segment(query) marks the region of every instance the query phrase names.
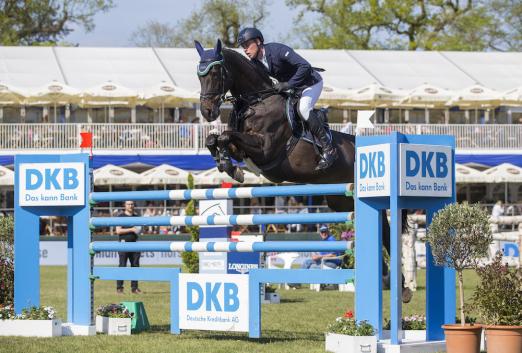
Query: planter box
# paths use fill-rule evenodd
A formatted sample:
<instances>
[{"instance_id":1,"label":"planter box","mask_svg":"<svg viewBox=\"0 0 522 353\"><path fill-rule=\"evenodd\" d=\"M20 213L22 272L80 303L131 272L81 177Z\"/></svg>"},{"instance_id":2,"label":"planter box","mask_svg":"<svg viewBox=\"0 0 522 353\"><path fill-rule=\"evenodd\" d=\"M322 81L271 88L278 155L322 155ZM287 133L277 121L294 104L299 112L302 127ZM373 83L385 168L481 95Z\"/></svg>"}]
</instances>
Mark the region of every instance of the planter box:
<instances>
[{"instance_id":1,"label":"planter box","mask_svg":"<svg viewBox=\"0 0 522 353\"><path fill-rule=\"evenodd\" d=\"M424 330L402 330L400 331L399 332L399 337L404 340L415 341L425 341L426 339L426 331ZM390 330L383 330L382 337L384 339L390 339Z\"/></svg>"},{"instance_id":2,"label":"planter box","mask_svg":"<svg viewBox=\"0 0 522 353\"><path fill-rule=\"evenodd\" d=\"M0 336L14 336L37 337L54 337L62 335L62 322L58 318L53 320L0 320Z\"/></svg>"},{"instance_id":3,"label":"planter box","mask_svg":"<svg viewBox=\"0 0 522 353\"><path fill-rule=\"evenodd\" d=\"M280 302L280 298L279 293L274 292L272 293L265 293L265 301L266 303L279 304Z\"/></svg>"},{"instance_id":4,"label":"planter box","mask_svg":"<svg viewBox=\"0 0 522 353\"><path fill-rule=\"evenodd\" d=\"M96 332L105 333L109 335L131 335L131 318L113 318L98 316L96 316Z\"/></svg>"},{"instance_id":5,"label":"planter box","mask_svg":"<svg viewBox=\"0 0 522 353\"><path fill-rule=\"evenodd\" d=\"M339 284L339 291L346 292L355 292L355 287L354 283L350 282L351 283L343 284Z\"/></svg>"},{"instance_id":6,"label":"planter box","mask_svg":"<svg viewBox=\"0 0 522 353\"><path fill-rule=\"evenodd\" d=\"M351 336L339 334L331 333L325 333L325 348L327 352L340 353L377 353L377 336Z\"/></svg>"}]
</instances>

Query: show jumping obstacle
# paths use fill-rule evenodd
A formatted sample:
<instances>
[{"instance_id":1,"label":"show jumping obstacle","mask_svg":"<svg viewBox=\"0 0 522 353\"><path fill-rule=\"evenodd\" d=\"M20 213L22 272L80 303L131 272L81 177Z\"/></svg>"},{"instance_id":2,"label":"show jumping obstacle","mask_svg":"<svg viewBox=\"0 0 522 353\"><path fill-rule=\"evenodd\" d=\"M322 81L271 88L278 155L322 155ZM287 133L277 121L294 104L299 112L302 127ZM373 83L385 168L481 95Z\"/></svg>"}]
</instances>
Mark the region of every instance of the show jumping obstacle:
<instances>
[{"instance_id":1,"label":"show jumping obstacle","mask_svg":"<svg viewBox=\"0 0 522 353\"><path fill-rule=\"evenodd\" d=\"M192 328L190 309L205 307L220 313L245 310L240 303L248 302L245 325L242 314L231 317L233 322L222 325L224 330L248 332L250 337L260 337L260 283L344 283L356 277L356 314L358 320L368 320L382 334L382 212L389 208L391 213L391 344L400 344L401 296L400 211L406 208L427 209L428 224L435 211L455 200L454 153L454 138L447 136L419 136L394 133L388 136L357 137L357 181L355 190L357 245L355 270L282 270L254 269L247 275L227 275L181 274L178 268L125 268L92 266L92 254L102 251L185 251L226 252L343 251L347 249L347 242L258 242L246 243L208 242L154 242L142 241L137 243L91 242L89 229L108 226L195 225L241 225L352 222L352 212L345 213L203 216L90 218L89 203L131 200L196 200L306 195L352 195L352 186L347 184L311 185L222 189L89 193L90 178L88 155L20 155L15 158L15 310L19 313L24 306L39 305L38 222L41 215L68 216L68 319L72 333L87 334L92 332L92 313L91 280L131 280L168 281L171 286L171 333ZM427 317L427 341L444 339L440 325L455 320L455 279L453 270L435 266L428 250L426 299ZM208 317L214 321L225 320L226 316Z\"/></svg>"}]
</instances>

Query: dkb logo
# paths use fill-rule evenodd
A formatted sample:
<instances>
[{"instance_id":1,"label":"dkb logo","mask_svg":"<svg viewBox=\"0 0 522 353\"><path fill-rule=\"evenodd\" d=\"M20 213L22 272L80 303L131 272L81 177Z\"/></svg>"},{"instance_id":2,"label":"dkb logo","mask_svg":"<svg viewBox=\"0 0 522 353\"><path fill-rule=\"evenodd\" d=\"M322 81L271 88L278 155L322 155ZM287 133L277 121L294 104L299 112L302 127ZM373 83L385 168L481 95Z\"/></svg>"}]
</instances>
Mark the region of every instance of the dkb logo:
<instances>
[{"instance_id":1,"label":"dkb logo","mask_svg":"<svg viewBox=\"0 0 522 353\"><path fill-rule=\"evenodd\" d=\"M44 190L67 190L76 189L79 185L78 170L74 168L44 168L42 173L42 169L26 169L26 183L25 187L27 191L40 189L43 185Z\"/></svg>"},{"instance_id":2,"label":"dkb logo","mask_svg":"<svg viewBox=\"0 0 522 353\"><path fill-rule=\"evenodd\" d=\"M359 171L361 179L368 178L379 178L384 177L386 171L385 164L385 155L383 151L378 151L374 152L362 153L359 156Z\"/></svg>"},{"instance_id":3,"label":"dkb logo","mask_svg":"<svg viewBox=\"0 0 522 353\"><path fill-rule=\"evenodd\" d=\"M428 177L433 178L445 178L448 174L448 161L447 154L443 152L436 152L422 151L419 156L418 152L411 150L406 150L406 177L412 177L420 175L424 178Z\"/></svg>"},{"instance_id":4,"label":"dkb logo","mask_svg":"<svg viewBox=\"0 0 522 353\"><path fill-rule=\"evenodd\" d=\"M187 310L199 310L204 304L206 312L214 310L218 312L233 312L238 310L240 301L238 297L238 287L235 283L219 282L206 282L203 288L198 282L187 282Z\"/></svg>"}]
</instances>

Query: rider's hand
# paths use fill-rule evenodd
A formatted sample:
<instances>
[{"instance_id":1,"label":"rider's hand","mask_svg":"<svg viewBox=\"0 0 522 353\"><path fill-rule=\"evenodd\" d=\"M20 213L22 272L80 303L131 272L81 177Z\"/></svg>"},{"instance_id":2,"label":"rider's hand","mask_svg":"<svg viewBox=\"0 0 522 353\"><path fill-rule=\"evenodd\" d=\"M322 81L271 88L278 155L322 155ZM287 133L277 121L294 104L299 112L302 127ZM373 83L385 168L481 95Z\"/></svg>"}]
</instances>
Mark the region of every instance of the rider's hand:
<instances>
[{"instance_id":1,"label":"rider's hand","mask_svg":"<svg viewBox=\"0 0 522 353\"><path fill-rule=\"evenodd\" d=\"M284 91L288 91L286 90L290 89L290 84L289 86L288 82L279 82L274 85L274 89L279 93L283 92Z\"/></svg>"}]
</instances>

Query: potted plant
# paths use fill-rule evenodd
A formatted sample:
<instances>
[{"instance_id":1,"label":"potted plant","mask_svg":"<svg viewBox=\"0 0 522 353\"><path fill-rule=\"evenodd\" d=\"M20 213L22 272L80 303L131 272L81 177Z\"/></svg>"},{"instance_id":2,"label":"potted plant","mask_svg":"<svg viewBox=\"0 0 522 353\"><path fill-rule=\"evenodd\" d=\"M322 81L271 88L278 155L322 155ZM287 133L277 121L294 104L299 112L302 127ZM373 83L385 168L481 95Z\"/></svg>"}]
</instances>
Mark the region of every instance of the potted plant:
<instances>
[{"instance_id":1,"label":"potted plant","mask_svg":"<svg viewBox=\"0 0 522 353\"><path fill-rule=\"evenodd\" d=\"M515 269L511 269L506 265L502 265L502 252L497 252L493 261L489 264L477 269L480 281L474 292L473 299L473 306L484 327L486 339L487 353L518 353L522 352L522 268Z\"/></svg>"},{"instance_id":2,"label":"potted plant","mask_svg":"<svg viewBox=\"0 0 522 353\"><path fill-rule=\"evenodd\" d=\"M453 268L457 274L459 298L460 324L451 324L443 325L446 338L446 348L448 353L478 353L480 349L481 325L466 322L466 308L464 304L464 286L463 271L467 268L475 268L479 260L488 255L489 246L492 241L492 235L489 224L489 216L485 210L478 205L471 205L467 203L448 205L436 213L426 235L426 239L430 245L434 260L437 265Z\"/></svg>"},{"instance_id":3,"label":"potted plant","mask_svg":"<svg viewBox=\"0 0 522 353\"><path fill-rule=\"evenodd\" d=\"M335 322L328 325L326 334L325 335L325 348L327 352L342 353L349 353L362 352L377 353L377 339L374 328L368 322L364 321L357 322L354 317L352 311L346 311L342 317L336 318Z\"/></svg>"},{"instance_id":4,"label":"potted plant","mask_svg":"<svg viewBox=\"0 0 522 353\"><path fill-rule=\"evenodd\" d=\"M103 305L97 308L96 313L96 331L108 334L109 335L131 335L131 323L132 315L127 308L120 304L106 304L108 305Z\"/></svg>"},{"instance_id":5,"label":"potted plant","mask_svg":"<svg viewBox=\"0 0 522 353\"><path fill-rule=\"evenodd\" d=\"M62 335L62 321L56 318L56 311L51 307L32 307L27 309L23 309L21 314L16 315L12 306L8 305L6 306L0 306L0 335L5 336L45 337L54 337Z\"/></svg>"},{"instance_id":6,"label":"potted plant","mask_svg":"<svg viewBox=\"0 0 522 353\"><path fill-rule=\"evenodd\" d=\"M426 337L426 319L425 315L417 315L415 314L410 316L406 316L402 318L402 325L401 338L409 340L425 341ZM383 329L385 330L383 337L385 338L389 338L389 332L391 325L391 321L385 318Z\"/></svg>"},{"instance_id":7,"label":"potted plant","mask_svg":"<svg viewBox=\"0 0 522 353\"><path fill-rule=\"evenodd\" d=\"M266 285L265 288L265 298L264 298L266 303L272 303L279 304L280 302L280 298L279 293L276 292L276 287L271 285Z\"/></svg>"}]
</instances>

